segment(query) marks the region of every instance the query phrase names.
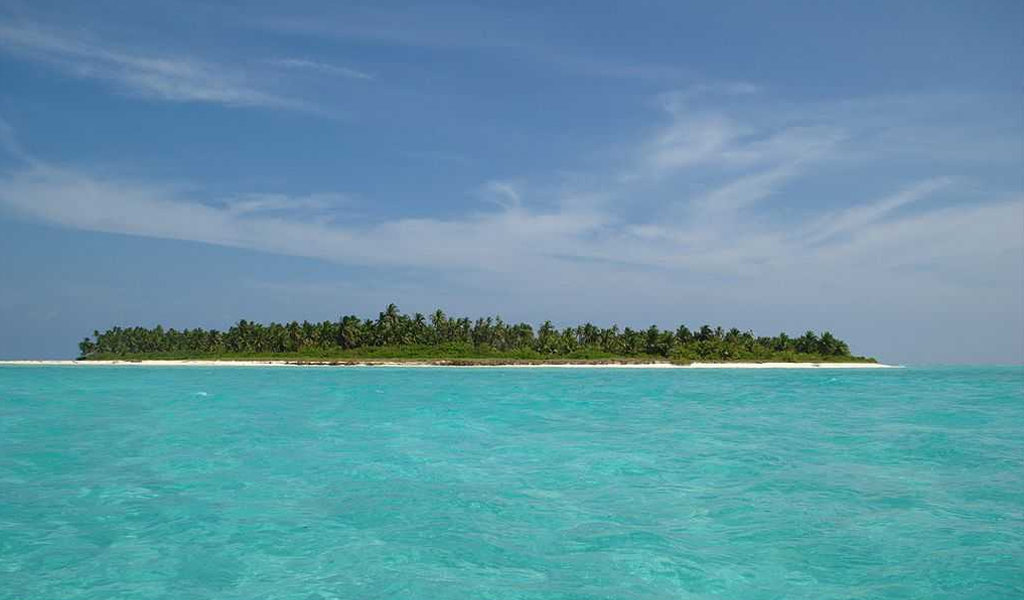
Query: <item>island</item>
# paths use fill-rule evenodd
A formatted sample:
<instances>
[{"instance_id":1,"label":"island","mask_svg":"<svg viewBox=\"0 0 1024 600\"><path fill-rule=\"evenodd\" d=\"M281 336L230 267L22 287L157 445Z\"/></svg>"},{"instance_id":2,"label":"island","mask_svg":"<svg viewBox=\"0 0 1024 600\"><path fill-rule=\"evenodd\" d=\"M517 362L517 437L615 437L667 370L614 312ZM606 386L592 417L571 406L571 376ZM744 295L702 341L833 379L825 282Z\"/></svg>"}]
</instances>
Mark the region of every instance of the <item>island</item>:
<instances>
[{"instance_id":1,"label":"island","mask_svg":"<svg viewBox=\"0 0 1024 600\"><path fill-rule=\"evenodd\" d=\"M389 305L372 320L353 315L343 316L336 321L275 323L264 324L241 320L226 330L131 327L114 327L86 338L79 343L80 361L169 363L180 362L219 362L335 365L396 364L469 366L592 365L612 366L699 365L877 365L875 358L852 355L848 344L827 331L820 334L810 331L794 338L783 332L775 336L757 336L752 332L704 325L692 330L683 324L674 330L664 330L654 325L644 329L601 327L589 323L558 329L548 320L535 329L528 323L507 323L499 317L453 319L440 309L429 316L402 314L394 303Z\"/></svg>"}]
</instances>

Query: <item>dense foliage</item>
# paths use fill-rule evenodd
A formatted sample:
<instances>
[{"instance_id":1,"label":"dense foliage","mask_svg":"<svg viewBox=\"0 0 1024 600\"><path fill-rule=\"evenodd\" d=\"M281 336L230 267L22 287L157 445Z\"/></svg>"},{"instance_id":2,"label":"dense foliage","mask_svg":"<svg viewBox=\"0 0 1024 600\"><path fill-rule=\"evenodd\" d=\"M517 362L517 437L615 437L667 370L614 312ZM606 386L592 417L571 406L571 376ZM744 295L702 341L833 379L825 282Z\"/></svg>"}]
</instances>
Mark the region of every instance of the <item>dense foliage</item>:
<instances>
[{"instance_id":1,"label":"dense foliage","mask_svg":"<svg viewBox=\"0 0 1024 600\"><path fill-rule=\"evenodd\" d=\"M439 309L428 318L421 314L403 315L393 303L374 320L345 315L337 321L258 324L243 319L226 331L197 329L127 328L116 327L83 340L79 346L83 358L141 357L220 357L299 354L305 356L442 358L503 357L526 359L642 357L667 358L677 362L702 361L768 360L797 361L865 360L851 355L848 345L828 332L819 335L810 331L794 339L783 333L773 337L757 337L751 332L704 325L692 331L684 325L671 332L652 326L645 330L602 328L589 323L559 330L548 320L535 331L531 324L506 324L500 317L483 319L451 318Z\"/></svg>"}]
</instances>

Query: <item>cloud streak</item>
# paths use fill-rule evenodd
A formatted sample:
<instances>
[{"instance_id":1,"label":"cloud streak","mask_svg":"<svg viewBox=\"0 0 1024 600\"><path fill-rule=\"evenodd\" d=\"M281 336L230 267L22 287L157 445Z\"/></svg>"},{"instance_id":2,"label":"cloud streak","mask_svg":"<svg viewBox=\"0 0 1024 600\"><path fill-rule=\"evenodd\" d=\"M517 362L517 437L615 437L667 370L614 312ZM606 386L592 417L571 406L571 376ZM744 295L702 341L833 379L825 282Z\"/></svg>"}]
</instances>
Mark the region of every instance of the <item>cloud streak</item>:
<instances>
[{"instance_id":1,"label":"cloud streak","mask_svg":"<svg viewBox=\"0 0 1024 600\"><path fill-rule=\"evenodd\" d=\"M551 36L538 35L544 24L536 22L517 22L505 11L487 9L470 5L454 6L441 3L422 8L411 6L397 9L374 6L346 6L335 13L313 19L288 15L254 21L252 25L259 29L287 35L313 36L387 46L414 48L437 52L460 52L487 53L493 56L501 55L528 60L531 65L554 69L568 75L647 82L671 82L694 76L692 71L675 64L661 64L633 61L617 57L601 56L592 51L579 51L550 44Z\"/></svg>"},{"instance_id":2,"label":"cloud streak","mask_svg":"<svg viewBox=\"0 0 1024 600\"><path fill-rule=\"evenodd\" d=\"M864 205L855 206L820 220L810 226L807 241L813 244L820 243L841 235L854 233L882 219L894 211L900 208L926 198L936 192L949 187L953 183L953 179L948 177L938 177L914 184L880 201Z\"/></svg>"},{"instance_id":3,"label":"cloud streak","mask_svg":"<svg viewBox=\"0 0 1024 600\"><path fill-rule=\"evenodd\" d=\"M273 93L254 83L243 72L190 57L149 55L134 50L116 49L92 39L60 30L44 28L31 23L21 22L0 25L0 49L17 56L53 67L72 77L104 81L127 93L147 98L176 102L204 102L236 107L258 107L318 112L317 108L303 101Z\"/></svg>"},{"instance_id":4,"label":"cloud streak","mask_svg":"<svg viewBox=\"0 0 1024 600\"><path fill-rule=\"evenodd\" d=\"M23 162L32 162L33 158L28 153L21 145L17 139L11 126L1 115L0 118L0 150L12 157Z\"/></svg>"},{"instance_id":5,"label":"cloud streak","mask_svg":"<svg viewBox=\"0 0 1024 600\"><path fill-rule=\"evenodd\" d=\"M372 75L364 72L346 67L306 59L290 58L283 58L279 59L271 59L266 61L268 64L283 68L303 70L348 79L371 81L375 79Z\"/></svg>"},{"instance_id":6,"label":"cloud streak","mask_svg":"<svg viewBox=\"0 0 1024 600\"><path fill-rule=\"evenodd\" d=\"M494 182L487 188L506 203L497 211L481 212L455 219L397 219L361 226L304 218L295 209L322 210L326 205L319 197L247 196L212 205L179 196L162 186L105 179L57 167L35 165L0 180L0 204L32 220L85 230L209 243L355 264L497 272L527 279L532 272L580 271L580 262L562 260L567 257L653 268L744 274L747 263L757 263L764 274L786 272L799 266L810 279L840 265L857 270L877 271L910 265L925 267L942 257L959 256L965 265L984 264L1021 250L1022 242L1016 229L1022 217L1022 199L979 206L959 206L889 219L894 210L949 185L942 179L921 182L876 203L835 212L805 225L801 237L782 229L745 229L695 237L693 230L631 225L607 212L579 210L540 212L522 206L518 192L505 183Z\"/></svg>"}]
</instances>

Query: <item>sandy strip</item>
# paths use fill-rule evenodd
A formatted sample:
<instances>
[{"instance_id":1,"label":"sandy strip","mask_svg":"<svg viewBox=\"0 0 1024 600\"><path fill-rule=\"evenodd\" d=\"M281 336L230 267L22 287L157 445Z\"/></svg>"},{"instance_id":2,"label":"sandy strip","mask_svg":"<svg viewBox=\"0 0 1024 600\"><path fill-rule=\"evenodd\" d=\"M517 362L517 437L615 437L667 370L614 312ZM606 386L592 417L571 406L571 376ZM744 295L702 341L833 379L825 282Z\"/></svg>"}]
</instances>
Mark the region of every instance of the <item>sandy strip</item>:
<instances>
[{"instance_id":1,"label":"sandy strip","mask_svg":"<svg viewBox=\"0 0 1024 600\"><path fill-rule=\"evenodd\" d=\"M340 363L307 361L302 363L281 360L251 361L178 360L113 361L31 360L0 360L0 365L13 366L184 366L211 367L325 367L330 366L353 367L390 367L413 368L436 367L483 368L518 368L653 369L859 369L897 368L897 366L871 363L780 363L776 362L754 363L694 363L687 365L677 365L665 362L643 363L579 363L464 365L453 365L442 362L353 361Z\"/></svg>"}]
</instances>

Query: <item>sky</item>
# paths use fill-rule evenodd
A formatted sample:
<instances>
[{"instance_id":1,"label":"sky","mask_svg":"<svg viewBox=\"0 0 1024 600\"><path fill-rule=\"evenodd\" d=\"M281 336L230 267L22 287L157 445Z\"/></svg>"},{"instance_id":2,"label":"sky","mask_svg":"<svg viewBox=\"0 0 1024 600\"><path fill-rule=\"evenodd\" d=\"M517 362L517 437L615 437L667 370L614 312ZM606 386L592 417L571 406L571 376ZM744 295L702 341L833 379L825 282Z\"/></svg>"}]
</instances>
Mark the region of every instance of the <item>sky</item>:
<instances>
[{"instance_id":1,"label":"sky","mask_svg":"<svg viewBox=\"0 0 1024 600\"><path fill-rule=\"evenodd\" d=\"M1024 2L614 2L428 3L107 1L80 3L0 0L0 358L71 358L83 336L114 326L227 327L239 319L321 321L349 313L372 318L390 301L404 311L478 316L499 314L507 321L671 327L709 323L767 334L830 330L858 352L892 363L1024 363Z\"/></svg>"}]
</instances>

